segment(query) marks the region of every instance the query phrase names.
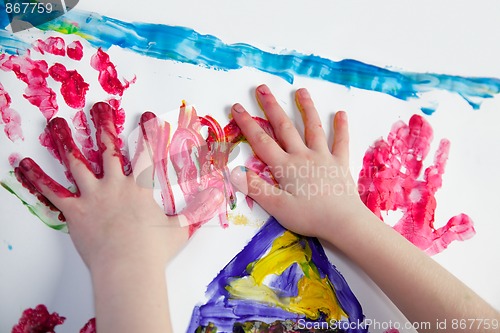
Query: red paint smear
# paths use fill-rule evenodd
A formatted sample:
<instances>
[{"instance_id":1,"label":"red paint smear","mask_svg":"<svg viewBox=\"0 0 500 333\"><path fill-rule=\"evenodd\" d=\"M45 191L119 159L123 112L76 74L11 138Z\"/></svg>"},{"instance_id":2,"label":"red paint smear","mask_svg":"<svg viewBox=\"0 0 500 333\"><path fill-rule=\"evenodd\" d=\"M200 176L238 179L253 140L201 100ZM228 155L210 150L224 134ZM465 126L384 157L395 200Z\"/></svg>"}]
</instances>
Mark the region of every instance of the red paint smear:
<instances>
[{"instance_id":1,"label":"red paint smear","mask_svg":"<svg viewBox=\"0 0 500 333\"><path fill-rule=\"evenodd\" d=\"M0 69L14 72L17 78L27 84L23 97L27 99L31 104L39 108L39 109L47 120L51 119L58 111L58 106L56 100L56 95L54 91L47 86L48 66L44 60L34 60L30 58L29 49L24 56L8 56L5 54L0 54Z\"/></svg>"},{"instance_id":2,"label":"red paint smear","mask_svg":"<svg viewBox=\"0 0 500 333\"><path fill-rule=\"evenodd\" d=\"M91 117L92 120L96 129L96 136L97 146L101 154L99 155L101 168L102 170L102 155L107 148L102 139L102 136L105 132L108 137L112 138L114 145L114 150L113 155L118 157L120 160L124 174L127 175L130 173L129 161L124 156L120 150L120 148L123 144L122 140L114 133L116 132L108 127L112 126L116 126L116 111L110 104L103 102L99 102L94 104L90 111ZM99 178L103 176L103 174L96 174Z\"/></svg>"},{"instance_id":3,"label":"red paint smear","mask_svg":"<svg viewBox=\"0 0 500 333\"><path fill-rule=\"evenodd\" d=\"M46 306L41 304L34 308L26 309L23 313L17 324L12 328L12 333L53 333L56 326L63 324L66 318L60 316L57 312L49 313Z\"/></svg>"},{"instance_id":4,"label":"red paint smear","mask_svg":"<svg viewBox=\"0 0 500 333\"><path fill-rule=\"evenodd\" d=\"M79 193L72 193L49 176L41 169L39 165L30 158L25 158L19 162L19 166L15 170L18 180L33 194L37 196L40 201L54 211L59 211L45 196L42 201L38 195L42 196L41 192L42 188L47 188L56 195L61 198L77 197Z\"/></svg>"},{"instance_id":5,"label":"red paint smear","mask_svg":"<svg viewBox=\"0 0 500 333\"><path fill-rule=\"evenodd\" d=\"M79 333L96 333L96 322L95 318L93 318L89 320L80 331Z\"/></svg>"},{"instance_id":6,"label":"red paint smear","mask_svg":"<svg viewBox=\"0 0 500 333\"><path fill-rule=\"evenodd\" d=\"M69 162L68 155L72 155L72 158L78 160L87 167L89 171L92 171L92 168L87 160L83 155L80 150L76 145L73 139L71 131L65 119L57 117L49 122L47 126L51 135L54 146L57 150L63 164L66 168L66 176L71 182L75 183L72 175L70 170L70 166Z\"/></svg>"},{"instance_id":7,"label":"red paint smear","mask_svg":"<svg viewBox=\"0 0 500 333\"><path fill-rule=\"evenodd\" d=\"M65 42L62 38L58 37L48 37L45 41L38 39L33 45L34 50L39 52L44 55L46 52L50 54L61 56L66 56L65 46Z\"/></svg>"},{"instance_id":8,"label":"red paint smear","mask_svg":"<svg viewBox=\"0 0 500 333\"><path fill-rule=\"evenodd\" d=\"M4 131L8 138L13 142L19 139L24 140L24 138L21 126L21 118L19 114L15 110L10 108L11 98L4 88L0 82L0 112L1 122L5 123Z\"/></svg>"},{"instance_id":9,"label":"red paint smear","mask_svg":"<svg viewBox=\"0 0 500 333\"><path fill-rule=\"evenodd\" d=\"M74 135L76 141L80 144L81 148L83 154L90 164L95 175L102 173L100 162L99 152L95 148L93 140L91 135L91 131L86 114L80 109L71 120L76 131Z\"/></svg>"},{"instance_id":10,"label":"red paint smear","mask_svg":"<svg viewBox=\"0 0 500 333\"><path fill-rule=\"evenodd\" d=\"M91 66L99 72L98 80L103 90L110 94L122 96L124 91L128 88L130 84L134 83L136 79L135 77L130 82L126 80L124 84L121 83L117 76L118 76L115 65L111 62L108 54L103 51L100 47L96 54L92 56L91 61Z\"/></svg>"},{"instance_id":11,"label":"red paint smear","mask_svg":"<svg viewBox=\"0 0 500 333\"><path fill-rule=\"evenodd\" d=\"M414 244L431 255L441 252L454 240L464 240L472 237L475 233L472 220L464 214L452 217L445 226L437 229L433 228L436 205L435 193L441 186L450 144L448 140L441 140L440 144L435 156L434 164L424 170L424 180L417 180L422 170L422 164L429 151L433 133L431 126L424 118L415 114L410 120L408 125L402 122L397 122L393 127L386 141L382 139L377 140L367 151L363 160L363 167L360 173L358 182L361 200L382 220L382 211L397 210L403 211L403 216L393 228Z\"/></svg>"},{"instance_id":12,"label":"red paint smear","mask_svg":"<svg viewBox=\"0 0 500 333\"><path fill-rule=\"evenodd\" d=\"M198 117L194 108L188 108L183 104L180 110L178 122L178 127L173 136L170 151L170 158L176 172L178 181L188 207L191 203L196 204L196 197L200 192L209 188L215 188L226 195L226 200L235 200L234 194L231 198L232 189L229 181L225 174L227 167L227 163L230 147L222 129L213 118L204 117ZM228 227L226 205L213 207L206 207L206 218L199 221L190 221L189 229L190 235L217 214L219 218L221 226ZM200 133L203 124L209 127L209 136L206 142ZM214 165L214 158L215 154L225 162L223 168L219 165Z\"/></svg>"},{"instance_id":13,"label":"red paint smear","mask_svg":"<svg viewBox=\"0 0 500 333\"><path fill-rule=\"evenodd\" d=\"M112 98L107 101L109 105L111 105L114 111L114 121L115 129L117 134L121 134L124 129L124 125L126 117L125 112L123 108L121 108L121 100ZM123 146L123 143L121 139L120 140L120 148L124 147Z\"/></svg>"},{"instance_id":14,"label":"red paint smear","mask_svg":"<svg viewBox=\"0 0 500 333\"><path fill-rule=\"evenodd\" d=\"M74 60L79 61L83 58L83 47L80 41L74 41L68 45L66 50L67 52L68 57Z\"/></svg>"},{"instance_id":15,"label":"red paint smear","mask_svg":"<svg viewBox=\"0 0 500 333\"><path fill-rule=\"evenodd\" d=\"M151 112L145 112L141 117L140 123L141 133L139 140L138 150L144 150L144 145L148 150L149 156L151 157L153 164L153 178L156 173L161 187L162 200L165 212L168 215L174 215L176 211L175 206L175 202L168 174L168 157L170 142L170 124L167 122L160 123L156 115Z\"/></svg>"},{"instance_id":16,"label":"red paint smear","mask_svg":"<svg viewBox=\"0 0 500 333\"><path fill-rule=\"evenodd\" d=\"M59 63L55 63L52 67L49 68L49 73L52 78L56 81L62 83L60 91L67 105L75 109L83 108L85 105L85 95L89 88L89 86L84 80L82 76L75 70L67 70L65 66Z\"/></svg>"},{"instance_id":17,"label":"red paint smear","mask_svg":"<svg viewBox=\"0 0 500 333\"><path fill-rule=\"evenodd\" d=\"M62 164L63 163L58 150L52 138L52 136L47 126L41 134L40 133L39 140L40 144L47 149L52 156Z\"/></svg>"},{"instance_id":18,"label":"red paint smear","mask_svg":"<svg viewBox=\"0 0 500 333\"><path fill-rule=\"evenodd\" d=\"M57 208L44 196L39 192L36 188L26 177L22 172L20 167L14 168L14 173L16 178L22 186L28 190L31 194L35 196L40 203L48 207L52 211L60 212L58 218L61 221L65 221L64 215Z\"/></svg>"},{"instance_id":19,"label":"red paint smear","mask_svg":"<svg viewBox=\"0 0 500 333\"><path fill-rule=\"evenodd\" d=\"M13 167L19 166L18 165L22 158L21 157L18 153L12 153L11 155L10 153L8 160L9 160L9 164Z\"/></svg>"}]
</instances>

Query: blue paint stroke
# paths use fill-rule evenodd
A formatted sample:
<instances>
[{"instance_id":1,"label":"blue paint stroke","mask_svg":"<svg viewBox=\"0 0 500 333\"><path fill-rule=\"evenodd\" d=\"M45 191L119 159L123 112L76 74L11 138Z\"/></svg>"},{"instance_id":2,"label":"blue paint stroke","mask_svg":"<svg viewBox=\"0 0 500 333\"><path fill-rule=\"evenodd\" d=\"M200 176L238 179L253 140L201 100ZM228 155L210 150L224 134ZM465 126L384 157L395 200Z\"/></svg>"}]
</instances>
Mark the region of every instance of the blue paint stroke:
<instances>
[{"instance_id":1,"label":"blue paint stroke","mask_svg":"<svg viewBox=\"0 0 500 333\"><path fill-rule=\"evenodd\" d=\"M13 246L10 244L8 244L8 250L11 251L13 250Z\"/></svg>"},{"instance_id":2,"label":"blue paint stroke","mask_svg":"<svg viewBox=\"0 0 500 333\"><path fill-rule=\"evenodd\" d=\"M276 238L282 235L285 230L272 215L267 222L239 254L228 263L212 282L208 285L206 294L209 299L205 305L196 306L193 312L188 332L194 332L200 326L206 326L210 323L214 324L219 332L233 332L233 326L235 322L259 321L270 323L278 320L282 321L289 320L297 321L302 318L305 322L311 321L304 316L278 308L248 300L231 299L226 287L232 280L248 275L247 268L248 264L257 260L266 254ZM316 266L322 278L328 277L334 287L337 298L341 307L348 316L348 321L343 321L346 325L338 324L346 327L345 332L356 333L366 332L368 330L360 325L364 319L361 306L354 295L343 277L329 261L318 239L302 237L302 241L307 242L312 252L311 259ZM286 271L279 277L284 280L276 284L283 285L298 281L289 279L293 274L294 266ZM350 325L348 323L358 323Z\"/></svg>"},{"instance_id":3,"label":"blue paint stroke","mask_svg":"<svg viewBox=\"0 0 500 333\"><path fill-rule=\"evenodd\" d=\"M249 67L278 76L292 84L296 75L319 79L345 86L384 93L402 100L417 98L423 93L434 90L443 90L458 94L468 102L474 109L478 109L484 99L491 98L500 92L500 79L484 77L466 77L442 74L393 71L351 59L335 61L318 56L302 54L294 51L284 51L278 54L264 51L251 45L242 43L226 44L215 36L201 34L189 28L169 25L134 22L126 22L98 14L85 11L72 10L65 15L38 27L42 30L49 30L78 35L88 40L93 46L107 49L115 45L142 55L159 59L176 61L221 70L233 70ZM28 46L13 43L14 37L7 38L5 33L0 36L0 45L6 53L24 52ZM436 108L426 106L423 111L430 115ZM2 18L0 27L6 24Z\"/></svg>"}]
</instances>

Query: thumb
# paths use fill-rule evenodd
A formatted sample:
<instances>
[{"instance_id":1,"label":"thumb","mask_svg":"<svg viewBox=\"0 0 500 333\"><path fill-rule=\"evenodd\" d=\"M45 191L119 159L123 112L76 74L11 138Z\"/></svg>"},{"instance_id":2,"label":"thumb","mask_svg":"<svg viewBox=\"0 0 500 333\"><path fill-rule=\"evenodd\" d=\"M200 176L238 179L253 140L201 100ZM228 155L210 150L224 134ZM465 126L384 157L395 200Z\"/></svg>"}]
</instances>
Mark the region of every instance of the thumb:
<instances>
[{"instance_id":1,"label":"thumb","mask_svg":"<svg viewBox=\"0 0 500 333\"><path fill-rule=\"evenodd\" d=\"M289 205L292 198L292 195L278 187L270 184L253 171L243 166L239 166L232 170L231 175L231 180L235 187L241 192L249 196L254 200L265 210L271 215L278 217L280 214L280 210Z\"/></svg>"},{"instance_id":2,"label":"thumb","mask_svg":"<svg viewBox=\"0 0 500 333\"><path fill-rule=\"evenodd\" d=\"M178 216L180 227L197 224L202 224L212 219L217 214L225 200L223 192L216 188L209 188L197 193L194 197L181 212Z\"/></svg>"}]
</instances>

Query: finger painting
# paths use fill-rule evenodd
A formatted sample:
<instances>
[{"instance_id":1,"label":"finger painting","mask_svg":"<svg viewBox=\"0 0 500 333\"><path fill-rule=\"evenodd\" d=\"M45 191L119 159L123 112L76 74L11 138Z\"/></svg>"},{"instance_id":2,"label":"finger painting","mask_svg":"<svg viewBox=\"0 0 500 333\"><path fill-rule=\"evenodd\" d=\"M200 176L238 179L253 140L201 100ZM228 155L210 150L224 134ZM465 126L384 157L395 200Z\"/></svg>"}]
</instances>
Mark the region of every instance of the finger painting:
<instances>
[{"instance_id":1,"label":"finger painting","mask_svg":"<svg viewBox=\"0 0 500 333\"><path fill-rule=\"evenodd\" d=\"M467 132L468 143L446 130L462 119L482 119L498 99L500 84L498 71L476 73L464 71L406 69L369 58L344 57L327 38L328 52L313 52L301 45L307 39L296 37L268 45L257 40L228 38L221 30L204 29L197 22L190 26L116 16L79 6L31 29L12 34L4 3L0 2L0 116L2 164L0 178L5 194L16 199L15 207L0 202L3 211L28 209L34 222L41 221L60 237L68 237L64 216L40 191L41 186L48 186L61 196L80 195L61 150L72 151L99 178L104 174L100 150L104 149L94 125L101 122L99 109L111 110L117 134L115 154L121 157L124 174L132 174L136 181L153 188L166 215L184 214L197 255L175 267L188 273L188 265L201 276L195 302L183 305L185 293L196 293L194 286L179 286L173 298L185 317L174 322L177 331L200 332L300 332L306 327L321 331L320 322L334 323L338 332L372 332L364 320L382 312L385 319L401 316L390 309L378 310L388 302L349 261L346 265L329 246L283 229L272 216L259 220L257 203L235 190L228 178L235 159L271 184L277 185L268 168L249 148L237 124L230 118L228 105L249 97L244 94L263 81L274 82L282 92L279 103L291 110L286 94L299 86L308 86L323 106L344 99L350 102L321 110L324 130L329 132L332 113L344 108L353 118L351 169L357 178L359 194L367 207L421 250L437 257L468 252L495 230L478 211L454 202L456 188L471 189L473 181L466 179L475 171L459 169L468 162L481 168L498 165L500 160L493 148L478 156L471 147L499 145L498 135L490 128L482 133ZM84 313L72 324L75 314L47 299L22 305L23 312L5 319L13 333L29 329L38 332L69 328L86 333L95 332L95 319ZM224 203L197 210L199 194L213 188L223 193ZM226 245L235 246L231 257L201 259L205 251ZM9 250L0 252L0 264L6 255L15 256L21 247L2 236ZM252 116L272 138L273 130L256 107ZM490 189L467 202L480 202L495 198ZM217 237L202 244L204 233L216 226ZM202 269L204 261L213 261L215 268L208 273ZM473 179L497 181L487 171ZM232 87L248 89L236 96L226 93ZM224 236L242 229L245 239ZM239 216L256 223L236 223L235 216ZM393 224L387 216L392 213L400 214ZM21 159L43 148L30 161ZM315 90L332 92L329 96L315 94ZM233 27L243 33L252 27ZM77 300L65 302L78 309ZM493 141L482 142L486 132ZM337 27L333 21L324 26ZM219 103L204 104L209 99Z\"/></svg>"}]
</instances>

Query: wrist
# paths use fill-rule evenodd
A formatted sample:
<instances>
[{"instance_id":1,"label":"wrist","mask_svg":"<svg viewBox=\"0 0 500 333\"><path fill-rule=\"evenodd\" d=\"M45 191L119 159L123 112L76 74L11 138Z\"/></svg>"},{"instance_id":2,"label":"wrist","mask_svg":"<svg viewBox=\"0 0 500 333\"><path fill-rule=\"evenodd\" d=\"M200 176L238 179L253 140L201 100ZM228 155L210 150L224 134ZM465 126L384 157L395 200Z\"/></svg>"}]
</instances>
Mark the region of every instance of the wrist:
<instances>
[{"instance_id":1,"label":"wrist","mask_svg":"<svg viewBox=\"0 0 500 333\"><path fill-rule=\"evenodd\" d=\"M364 204L359 198L358 198L345 204L343 207L341 216L338 212L333 211L329 211L324 224L326 230L322 231L320 237L334 245L341 248L343 244L355 242L359 240L358 236L367 228L367 224L372 223L375 216Z\"/></svg>"}]
</instances>

